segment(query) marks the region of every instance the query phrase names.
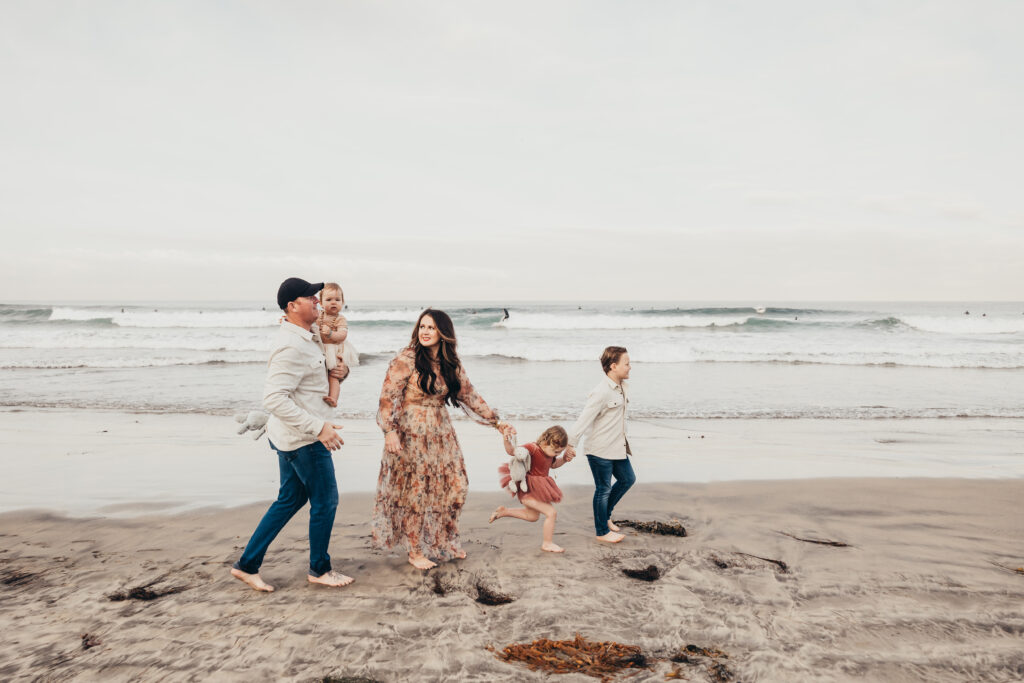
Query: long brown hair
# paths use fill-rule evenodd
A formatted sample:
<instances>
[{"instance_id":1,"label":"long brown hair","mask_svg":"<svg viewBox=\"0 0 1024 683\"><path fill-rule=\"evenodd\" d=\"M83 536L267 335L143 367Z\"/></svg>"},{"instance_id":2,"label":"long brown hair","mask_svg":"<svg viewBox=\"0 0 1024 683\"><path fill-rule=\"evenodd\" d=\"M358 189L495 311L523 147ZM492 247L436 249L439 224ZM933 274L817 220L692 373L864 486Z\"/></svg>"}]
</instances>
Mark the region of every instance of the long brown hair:
<instances>
[{"instance_id":1,"label":"long brown hair","mask_svg":"<svg viewBox=\"0 0 1024 683\"><path fill-rule=\"evenodd\" d=\"M441 373L447 386L445 402L455 407L460 406L457 397L461 390L461 383L457 376L460 362L457 352L457 342L453 324L451 318L444 311L428 308L421 313L416 322L412 333L411 346L415 352L415 367L419 374L419 387L426 394L436 394L436 375L433 369L432 355L429 349L420 343L418 331L423 318L427 316L432 318L439 335L437 358L439 361Z\"/></svg>"}]
</instances>

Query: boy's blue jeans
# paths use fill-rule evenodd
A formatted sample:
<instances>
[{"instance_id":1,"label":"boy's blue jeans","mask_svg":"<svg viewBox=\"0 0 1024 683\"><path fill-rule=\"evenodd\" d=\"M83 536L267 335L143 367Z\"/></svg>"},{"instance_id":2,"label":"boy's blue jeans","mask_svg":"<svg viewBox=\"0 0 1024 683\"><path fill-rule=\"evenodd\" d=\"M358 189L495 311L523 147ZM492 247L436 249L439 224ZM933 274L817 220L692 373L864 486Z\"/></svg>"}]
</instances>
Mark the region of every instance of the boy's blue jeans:
<instances>
[{"instance_id":1,"label":"boy's blue jeans","mask_svg":"<svg viewBox=\"0 0 1024 683\"><path fill-rule=\"evenodd\" d=\"M328 547L339 500L333 460L330 451L318 441L293 451L278 451L271 442L270 447L278 453L281 485L277 499L266 512L234 567L244 572L252 574L258 573L268 547L288 521L309 501L310 505L309 537L310 549L309 575L320 576L332 569Z\"/></svg>"},{"instance_id":2,"label":"boy's blue jeans","mask_svg":"<svg viewBox=\"0 0 1024 683\"><path fill-rule=\"evenodd\" d=\"M609 533L608 521L615 506L628 490L635 482L635 476L629 458L613 460L601 458L588 453L587 457L595 483L595 491L593 499L593 507L596 536L603 536ZM611 485L612 475L616 479L615 484Z\"/></svg>"}]
</instances>

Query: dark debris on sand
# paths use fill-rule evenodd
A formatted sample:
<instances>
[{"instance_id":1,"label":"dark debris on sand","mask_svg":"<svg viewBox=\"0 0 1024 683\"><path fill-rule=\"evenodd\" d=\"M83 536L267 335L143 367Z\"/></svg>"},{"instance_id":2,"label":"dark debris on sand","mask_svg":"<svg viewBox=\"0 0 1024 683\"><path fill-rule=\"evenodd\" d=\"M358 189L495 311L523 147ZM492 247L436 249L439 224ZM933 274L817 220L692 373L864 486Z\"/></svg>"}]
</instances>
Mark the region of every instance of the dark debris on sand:
<instances>
[{"instance_id":1,"label":"dark debris on sand","mask_svg":"<svg viewBox=\"0 0 1024 683\"><path fill-rule=\"evenodd\" d=\"M81 646L83 650L88 650L102 644L102 641L97 636L87 633L81 634Z\"/></svg>"},{"instance_id":2,"label":"dark debris on sand","mask_svg":"<svg viewBox=\"0 0 1024 683\"><path fill-rule=\"evenodd\" d=\"M147 584L131 588L126 591L120 591L112 593L107 596L109 600L114 601L136 600L143 601L151 601L164 596L181 592L188 589L188 586L175 586L155 589L152 587L162 579L158 579Z\"/></svg>"},{"instance_id":3,"label":"dark debris on sand","mask_svg":"<svg viewBox=\"0 0 1024 683\"><path fill-rule=\"evenodd\" d=\"M719 569L727 569L731 566L716 555L711 555L710 558L711 562Z\"/></svg>"},{"instance_id":4,"label":"dark debris on sand","mask_svg":"<svg viewBox=\"0 0 1024 683\"><path fill-rule=\"evenodd\" d=\"M477 593L476 602L490 606L494 606L507 604L515 600L513 596L495 591L484 585L483 582L478 580L475 586Z\"/></svg>"},{"instance_id":5,"label":"dark debris on sand","mask_svg":"<svg viewBox=\"0 0 1024 683\"><path fill-rule=\"evenodd\" d=\"M540 639L533 642L509 645L495 655L506 662L520 662L532 670L552 673L580 673L607 681L614 675L624 670L649 668L649 659L639 647L612 642L595 642L584 639L580 634L576 634L575 640L558 640Z\"/></svg>"},{"instance_id":6,"label":"dark debris on sand","mask_svg":"<svg viewBox=\"0 0 1024 683\"><path fill-rule=\"evenodd\" d=\"M0 572L0 584L7 586L18 587L24 586L30 583L37 577L36 573L22 571L17 569L6 569Z\"/></svg>"},{"instance_id":7,"label":"dark debris on sand","mask_svg":"<svg viewBox=\"0 0 1024 683\"><path fill-rule=\"evenodd\" d=\"M824 539L816 539L799 537L784 531L778 531L777 533L794 539L802 542L833 547L853 547L844 542L835 541Z\"/></svg>"},{"instance_id":8,"label":"dark debris on sand","mask_svg":"<svg viewBox=\"0 0 1024 683\"><path fill-rule=\"evenodd\" d=\"M1024 567L1019 567L1015 568L1011 566L999 563L994 561L990 561L990 565L991 564L996 567L1015 574L1024 575Z\"/></svg>"},{"instance_id":9,"label":"dark debris on sand","mask_svg":"<svg viewBox=\"0 0 1024 683\"><path fill-rule=\"evenodd\" d=\"M738 554L767 562L776 565L778 568L780 573L789 573L789 566L784 561L767 558L746 553L740 552Z\"/></svg>"},{"instance_id":10,"label":"dark debris on sand","mask_svg":"<svg viewBox=\"0 0 1024 683\"><path fill-rule=\"evenodd\" d=\"M697 666L703 666L711 680L717 683L739 683L731 670L722 659L729 659L728 654L716 648L706 648L691 644L688 644L677 653L669 658L671 662ZM676 678L680 677L677 669L672 677Z\"/></svg>"},{"instance_id":11,"label":"dark debris on sand","mask_svg":"<svg viewBox=\"0 0 1024 683\"><path fill-rule=\"evenodd\" d=\"M621 526L627 526L644 533L682 537L686 537L687 533L682 524L674 521L669 523L654 521L614 520L614 524Z\"/></svg>"},{"instance_id":12,"label":"dark debris on sand","mask_svg":"<svg viewBox=\"0 0 1024 683\"><path fill-rule=\"evenodd\" d=\"M651 582L655 581L661 578L661 572L657 566L654 565L650 565L643 569L622 569L623 574L631 578Z\"/></svg>"},{"instance_id":13,"label":"dark debris on sand","mask_svg":"<svg viewBox=\"0 0 1024 683\"><path fill-rule=\"evenodd\" d=\"M432 580L431 591L437 595L442 597L448 594L452 590L453 586L448 582L443 580L440 574L436 573L432 575Z\"/></svg>"},{"instance_id":14,"label":"dark debris on sand","mask_svg":"<svg viewBox=\"0 0 1024 683\"><path fill-rule=\"evenodd\" d=\"M367 677L357 676L342 676L328 675L316 680L315 683L383 683L376 679L372 679Z\"/></svg>"},{"instance_id":15,"label":"dark debris on sand","mask_svg":"<svg viewBox=\"0 0 1024 683\"><path fill-rule=\"evenodd\" d=\"M779 573L789 573L789 566L783 561L759 556L743 552L736 552L735 554L740 556L752 558L775 565ZM727 569L734 566L717 555L711 554L709 560L719 569Z\"/></svg>"}]
</instances>

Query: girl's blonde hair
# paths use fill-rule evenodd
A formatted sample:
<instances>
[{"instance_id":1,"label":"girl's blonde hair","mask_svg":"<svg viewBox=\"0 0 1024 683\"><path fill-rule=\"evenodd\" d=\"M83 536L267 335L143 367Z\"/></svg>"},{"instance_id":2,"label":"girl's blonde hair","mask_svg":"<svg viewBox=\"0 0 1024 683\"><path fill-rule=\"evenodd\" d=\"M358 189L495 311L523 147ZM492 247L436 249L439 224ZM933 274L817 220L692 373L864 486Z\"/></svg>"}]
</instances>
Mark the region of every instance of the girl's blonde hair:
<instances>
[{"instance_id":1,"label":"girl's blonde hair","mask_svg":"<svg viewBox=\"0 0 1024 683\"><path fill-rule=\"evenodd\" d=\"M327 292L328 290L337 291L341 297L343 303L345 299L343 291L339 284L332 282L325 283L321 292L322 294Z\"/></svg>"},{"instance_id":2,"label":"girl's blonde hair","mask_svg":"<svg viewBox=\"0 0 1024 683\"><path fill-rule=\"evenodd\" d=\"M556 425L546 429L537 439L537 444L545 444L559 448L565 448L568 444L568 436L566 430L560 426Z\"/></svg>"}]
</instances>

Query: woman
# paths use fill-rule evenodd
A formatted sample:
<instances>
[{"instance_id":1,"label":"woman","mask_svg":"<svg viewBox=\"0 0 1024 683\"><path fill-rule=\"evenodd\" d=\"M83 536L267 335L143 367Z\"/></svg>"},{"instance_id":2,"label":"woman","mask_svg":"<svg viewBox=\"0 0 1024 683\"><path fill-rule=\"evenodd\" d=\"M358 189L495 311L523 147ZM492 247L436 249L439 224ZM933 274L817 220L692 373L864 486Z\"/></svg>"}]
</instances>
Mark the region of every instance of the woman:
<instances>
[{"instance_id":1,"label":"woman","mask_svg":"<svg viewBox=\"0 0 1024 683\"><path fill-rule=\"evenodd\" d=\"M373 540L375 547L387 549L401 544L408 552L409 563L423 571L436 566L429 556L441 559L465 558L458 534L458 521L466 496L468 480L462 454L445 404L460 407L471 417L496 428L504 435L516 433L511 426L499 420L497 415L475 391L457 355L454 327L449 316L441 310L426 309L420 316L413 331L411 343L391 361L382 389L377 420L386 437L373 517Z\"/></svg>"}]
</instances>

